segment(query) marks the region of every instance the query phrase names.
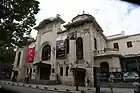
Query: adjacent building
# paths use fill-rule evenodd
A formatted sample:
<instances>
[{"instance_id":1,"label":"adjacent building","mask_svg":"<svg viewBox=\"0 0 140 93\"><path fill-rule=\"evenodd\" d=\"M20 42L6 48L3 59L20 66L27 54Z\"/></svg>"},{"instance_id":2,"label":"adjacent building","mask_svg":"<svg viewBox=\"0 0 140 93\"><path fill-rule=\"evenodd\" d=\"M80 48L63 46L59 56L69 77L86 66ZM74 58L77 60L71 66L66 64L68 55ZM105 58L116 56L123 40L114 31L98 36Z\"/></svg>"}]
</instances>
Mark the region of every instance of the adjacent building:
<instances>
[{"instance_id":1,"label":"adjacent building","mask_svg":"<svg viewBox=\"0 0 140 93\"><path fill-rule=\"evenodd\" d=\"M73 85L76 81L81 85L85 85L88 76L90 79L92 83L94 75L93 71L93 67L100 67L101 73L115 72L128 71L128 66L126 66L126 61L128 54L130 57L129 53L134 55L139 53L140 39L140 38L139 34L127 36L126 37L123 31L121 34L106 37L103 33L102 29L99 25L96 20L92 15L86 14L80 14L82 15L78 15L72 19L72 21L62 27L66 28L63 31L61 28L62 24L66 22L58 15L55 16L57 17L52 17L44 20L36 27L34 28L38 31L37 35L35 47L35 51L34 62L29 63L31 64L30 68L33 70L30 70L31 74L31 79L34 80L58 80L62 83L65 84L69 84ZM17 72L21 74L22 75L18 75L19 79L23 78L28 71L29 74L27 67L25 59L25 56L22 55L20 58L20 63L16 62L18 58L15 58L15 64L21 64L22 68L22 70L21 70L19 65L20 72ZM129 69L130 71L136 69ZM14 64L14 69L16 69L15 65Z\"/></svg>"}]
</instances>

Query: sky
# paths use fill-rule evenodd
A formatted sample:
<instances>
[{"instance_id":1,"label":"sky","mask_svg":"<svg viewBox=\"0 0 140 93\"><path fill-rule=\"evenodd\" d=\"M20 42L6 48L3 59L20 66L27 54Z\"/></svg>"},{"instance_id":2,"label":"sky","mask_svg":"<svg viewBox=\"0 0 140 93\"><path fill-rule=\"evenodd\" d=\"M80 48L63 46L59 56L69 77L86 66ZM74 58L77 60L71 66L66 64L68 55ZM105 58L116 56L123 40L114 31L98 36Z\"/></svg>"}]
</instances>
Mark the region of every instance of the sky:
<instances>
[{"instance_id":1,"label":"sky","mask_svg":"<svg viewBox=\"0 0 140 93\"><path fill-rule=\"evenodd\" d=\"M39 7L40 9L39 13L36 16L37 21L36 22L37 25L42 21L47 18L56 16L56 14L59 14L64 21L65 19L66 24L69 22L71 22L72 18L78 15L83 13L84 10L86 12L84 13L90 14L95 17L98 23L102 28L104 32L103 33L107 36L121 33L121 31L125 31L125 34L128 35L139 33L140 29L139 22L140 24L140 6L125 2L117 0L38 0L40 3ZM34 37L36 37L36 30L33 30L31 34Z\"/></svg>"}]
</instances>

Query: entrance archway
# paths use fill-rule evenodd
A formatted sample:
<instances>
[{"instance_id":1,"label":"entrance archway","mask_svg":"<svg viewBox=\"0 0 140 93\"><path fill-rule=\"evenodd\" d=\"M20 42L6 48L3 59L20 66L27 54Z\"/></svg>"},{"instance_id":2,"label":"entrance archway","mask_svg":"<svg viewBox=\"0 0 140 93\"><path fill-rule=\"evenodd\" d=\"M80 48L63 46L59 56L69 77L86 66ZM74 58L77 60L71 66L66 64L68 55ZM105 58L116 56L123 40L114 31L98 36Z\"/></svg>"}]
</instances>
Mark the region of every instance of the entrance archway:
<instances>
[{"instance_id":1,"label":"entrance archway","mask_svg":"<svg viewBox=\"0 0 140 93\"><path fill-rule=\"evenodd\" d=\"M82 68L74 68L70 69L73 71L74 80L75 84L77 81L78 85L83 86L85 85L85 74L86 70Z\"/></svg>"},{"instance_id":2,"label":"entrance archway","mask_svg":"<svg viewBox=\"0 0 140 93\"><path fill-rule=\"evenodd\" d=\"M49 80L50 79L51 69L51 65L49 64L42 64L38 67L40 67L40 80Z\"/></svg>"},{"instance_id":3,"label":"entrance archway","mask_svg":"<svg viewBox=\"0 0 140 93\"><path fill-rule=\"evenodd\" d=\"M102 62L100 65L101 72L104 73L108 73L109 71L109 66L108 62Z\"/></svg>"}]
</instances>

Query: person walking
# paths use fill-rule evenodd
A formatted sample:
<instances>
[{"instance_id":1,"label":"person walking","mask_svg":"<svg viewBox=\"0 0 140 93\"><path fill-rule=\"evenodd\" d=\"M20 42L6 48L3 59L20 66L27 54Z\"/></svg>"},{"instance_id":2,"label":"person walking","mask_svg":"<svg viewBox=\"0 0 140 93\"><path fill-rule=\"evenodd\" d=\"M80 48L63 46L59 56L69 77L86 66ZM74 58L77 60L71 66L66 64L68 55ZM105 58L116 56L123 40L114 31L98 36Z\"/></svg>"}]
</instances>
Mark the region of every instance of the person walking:
<instances>
[{"instance_id":1,"label":"person walking","mask_svg":"<svg viewBox=\"0 0 140 93\"><path fill-rule=\"evenodd\" d=\"M91 78L87 77L87 81L86 86L89 86L90 84L90 79Z\"/></svg>"},{"instance_id":2,"label":"person walking","mask_svg":"<svg viewBox=\"0 0 140 93\"><path fill-rule=\"evenodd\" d=\"M29 78L31 77L27 76L26 84L27 83L28 85L29 82Z\"/></svg>"}]
</instances>

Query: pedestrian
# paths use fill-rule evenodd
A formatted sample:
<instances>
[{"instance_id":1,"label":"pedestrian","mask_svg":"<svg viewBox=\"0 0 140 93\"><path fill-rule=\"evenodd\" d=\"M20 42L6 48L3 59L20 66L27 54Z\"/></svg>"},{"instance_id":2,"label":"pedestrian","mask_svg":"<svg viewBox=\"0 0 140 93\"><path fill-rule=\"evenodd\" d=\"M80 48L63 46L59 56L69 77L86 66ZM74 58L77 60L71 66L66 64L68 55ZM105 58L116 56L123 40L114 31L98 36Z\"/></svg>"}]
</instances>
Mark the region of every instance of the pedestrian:
<instances>
[{"instance_id":1,"label":"pedestrian","mask_svg":"<svg viewBox=\"0 0 140 93\"><path fill-rule=\"evenodd\" d=\"M14 81L14 77L13 75L11 80L12 80L13 83Z\"/></svg>"},{"instance_id":2,"label":"pedestrian","mask_svg":"<svg viewBox=\"0 0 140 93\"><path fill-rule=\"evenodd\" d=\"M87 77L87 81L86 86L89 86L90 84L90 79L91 78Z\"/></svg>"},{"instance_id":3,"label":"pedestrian","mask_svg":"<svg viewBox=\"0 0 140 93\"><path fill-rule=\"evenodd\" d=\"M26 84L27 83L28 85L29 81L29 76L27 76Z\"/></svg>"},{"instance_id":4,"label":"pedestrian","mask_svg":"<svg viewBox=\"0 0 140 93\"><path fill-rule=\"evenodd\" d=\"M24 81L26 84L27 80L27 75L25 75Z\"/></svg>"}]
</instances>

